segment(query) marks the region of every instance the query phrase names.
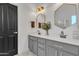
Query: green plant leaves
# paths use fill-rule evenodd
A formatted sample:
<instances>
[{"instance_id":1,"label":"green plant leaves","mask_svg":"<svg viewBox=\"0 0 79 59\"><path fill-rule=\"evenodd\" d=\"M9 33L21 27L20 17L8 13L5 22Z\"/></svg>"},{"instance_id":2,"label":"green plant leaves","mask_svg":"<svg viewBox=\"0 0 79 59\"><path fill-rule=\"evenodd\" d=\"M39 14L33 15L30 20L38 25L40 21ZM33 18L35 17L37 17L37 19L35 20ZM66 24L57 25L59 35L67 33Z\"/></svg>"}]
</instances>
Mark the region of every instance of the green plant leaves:
<instances>
[{"instance_id":1,"label":"green plant leaves","mask_svg":"<svg viewBox=\"0 0 79 59\"><path fill-rule=\"evenodd\" d=\"M51 26L50 22L46 23L42 23L42 29L47 30L48 30L52 27Z\"/></svg>"}]
</instances>

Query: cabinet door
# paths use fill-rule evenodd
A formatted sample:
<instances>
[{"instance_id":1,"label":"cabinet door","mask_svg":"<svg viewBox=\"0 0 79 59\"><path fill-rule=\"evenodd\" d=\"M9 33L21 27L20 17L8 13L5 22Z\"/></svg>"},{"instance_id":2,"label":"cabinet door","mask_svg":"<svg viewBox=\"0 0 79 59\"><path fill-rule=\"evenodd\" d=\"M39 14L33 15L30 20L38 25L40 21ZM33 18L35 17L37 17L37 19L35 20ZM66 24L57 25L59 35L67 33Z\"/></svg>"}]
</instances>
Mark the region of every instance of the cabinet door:
<instances>
[{"instance_id":1,"label":"cabinet door","mask_svg":"<svg viewBox=\"0 0 79 59\"><path fill-rule=\"evenodd\" d=\"M57 56L57 49L55 47L46 45L46 55L49 56Z\"/></svg>"},{"instance_id":2,"label":"cabinet door","mask_svg":"<svg viewBox=\"0 0 79 59\"><path fill-rule=\"evenodd\" d=\"M45 56L45 44L43 42L42 44L38 42L38 56ZM40 40L40 39L39 38L39 40Z\"/></svg>"},{"instance_id":3,"label":"cabinet door","mask_svg":"<svg viewBox=\"0 0 79 59\"><path fill-rule=\"evenodd\" d=\"M17 31L17 7L12 5L8 5L7 8L7 27L8 25L7 29L9 33L12 32L12 33Z\"/></svg>"},{"instance_id":4,"label":"cabinet door","mask_svg":"<svg viewBox=\"0 0 79 59\"><path fill-rule=\"evenodd\" d=\"M28 46L31 52L32 52L37 55L37 38L32 36L29 36L29 42Z\"/></svg>"},{"instance_id":5,"label":"cabinet door","mask_svg":"<svg viewBox=\"0 0 79 59\"><path fill-rule=\"evenodd\" d=\"M34 40L33 43L33 53L37 55L37 40Z\"/></svg>"},{"instance_id":6,"label":"cabinet door","mask_svg":"<svg viewBox=\"0 0 79 59\"><path fill-rule=\"evenodd\" d=\"M31 39L29 39L29 42L28 46L30 51L33 51L33 40Z\"/></svg>"},{"instance_id":7,"label":"cabinet door","mask_svg":"<svg viewBox=\"0 0 79 59\"><path fill-rule=\"evenodd\" d=\"M45 56L45 49L44 49L40 47L38 47L38 56Z\"/></svg>"},{"instance_id":8,"label":"cabinet door","mask_svg":"<svg viewBox=\"0 0 79 59\"><path fill-rule=\"evenodd\" d=\"M38 38L38 56L45 56L45 39L41 38Z\"/></svg>"},{"instance_id":9,"label":"cabinet door","mask_svg":"<svg viewBox=\"0 0 79 59\"><path fill-rule=\"evenodd\" d=\"M60 54L60 56L76 56L73 54L65 51L61 51Z\"/></svg>"}]
</instances>

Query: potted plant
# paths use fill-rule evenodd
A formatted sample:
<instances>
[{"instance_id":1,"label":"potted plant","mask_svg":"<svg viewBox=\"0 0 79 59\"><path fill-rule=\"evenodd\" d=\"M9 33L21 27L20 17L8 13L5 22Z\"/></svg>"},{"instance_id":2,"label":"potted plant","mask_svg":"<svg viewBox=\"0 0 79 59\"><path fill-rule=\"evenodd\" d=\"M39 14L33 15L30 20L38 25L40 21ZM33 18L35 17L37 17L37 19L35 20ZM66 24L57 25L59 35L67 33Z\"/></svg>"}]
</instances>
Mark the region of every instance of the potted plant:
<instances>
[{"instance_id":1,"label":"potted plant","mask_svg":"<svg viewBox=\"0 0 79 59\"><path fill-rule=\"evenodd\" d=\"M51 26L50 22L46 22L48 23L42 23L42 29L46 30L46 34L49 35L48 31L51 27Z\"/></svg>"}]
</instances>

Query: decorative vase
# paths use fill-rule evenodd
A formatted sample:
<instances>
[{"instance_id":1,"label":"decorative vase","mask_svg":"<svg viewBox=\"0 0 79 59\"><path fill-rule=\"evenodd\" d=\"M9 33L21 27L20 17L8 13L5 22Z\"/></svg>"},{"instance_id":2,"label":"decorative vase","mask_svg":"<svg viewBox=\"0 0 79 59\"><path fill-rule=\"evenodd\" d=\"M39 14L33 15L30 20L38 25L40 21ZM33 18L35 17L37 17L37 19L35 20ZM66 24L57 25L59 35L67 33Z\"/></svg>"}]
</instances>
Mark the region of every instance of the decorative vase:
<instances>
[{"instance_id":1,"label":"decorative vase","mask_svg":"<svg viewBox=\"0 0 79 59\"><path fill-rule=\"evenodd\" d=\"M46 31L46 35L49 35L49 33L47 29Z\"/></svg>"}]
</instances>

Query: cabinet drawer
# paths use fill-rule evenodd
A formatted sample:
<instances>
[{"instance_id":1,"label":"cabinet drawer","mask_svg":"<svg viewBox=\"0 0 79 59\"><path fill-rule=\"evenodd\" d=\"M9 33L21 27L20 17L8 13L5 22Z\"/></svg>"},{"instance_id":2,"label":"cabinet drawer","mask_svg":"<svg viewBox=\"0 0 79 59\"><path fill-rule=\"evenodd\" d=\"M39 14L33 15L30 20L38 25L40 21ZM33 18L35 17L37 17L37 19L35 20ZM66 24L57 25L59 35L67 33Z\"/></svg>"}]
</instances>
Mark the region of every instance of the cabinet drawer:
<instances>
[{"instance_id":1,"label":"cabinet drawer","mask_svg":"<svg viewBox=\"0 0 79 59\"><path fill-rule=\"evenodd\" d=\"M56 47L60 48L65 51L69 52L73 54L78 55L78 51L79 47L69 44L58 42L56 41L46 40L46 45L56 46Z\"/></svg>"},{"instance_id":2,"label":"cabinet drawer","mask_svg":"<svg viewBox=\"0 0 79 59\"><path fill-rule=\"evenodd\" d=\"M41 45L45 45L45 39L41 38L38 38L38 43L43 44Z\"/></svg>"},{"instance_id":3,"label":"cabinet drawer","mask_svg":"<svg viewBox=\"0 0 79 59\"><path fill-rule=\"evenodd\" d=\"M29 39L36 40L37 40L37 37L29 36Z\"/></svg>"}]
</instances>

